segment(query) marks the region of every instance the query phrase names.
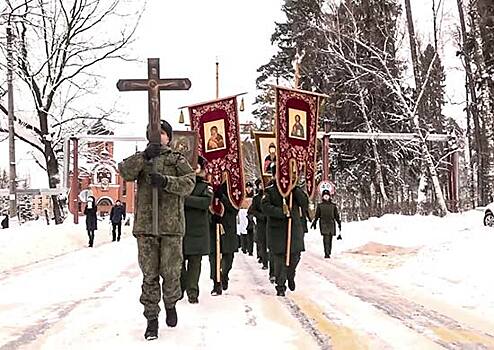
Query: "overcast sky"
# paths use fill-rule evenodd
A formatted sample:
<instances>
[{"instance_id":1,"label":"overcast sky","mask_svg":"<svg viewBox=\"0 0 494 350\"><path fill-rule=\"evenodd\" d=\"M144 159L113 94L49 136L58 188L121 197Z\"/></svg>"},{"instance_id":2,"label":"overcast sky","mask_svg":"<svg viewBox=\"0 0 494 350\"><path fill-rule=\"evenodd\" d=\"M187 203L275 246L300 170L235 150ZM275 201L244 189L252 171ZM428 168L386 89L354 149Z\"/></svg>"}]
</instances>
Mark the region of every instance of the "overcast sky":
<instances>
[{"instance_id":1,"label":"overcast sky","mask_svg":"<svg viewBox=\"0 0 494 350\"><path fill-rule=\"evenodd\" d=\"M130 53L142 62L122 62L104 66L100 73L104 78L99 93L92 97L91 103L105 105L117 104L119 109L128 113L119 115L125 124L114 131L121 135L144 135L147 118L147 94L143 92L118 92L115 85L119 78L147 78L146 58L151 57L160 57L161 77L166 78L188 77L193 85L189 91L161 92L162 118L169 120L176 128L185 128L178 124L178 107L213 99L215 95L215 62L217 56L220 63L220 96L226 96L243 92L249 93L246 97L246 111L240 115L242 122L250 119L251 105L255 97L255 83L258 67L266 63L274 52L270 39L275 27L275 21L284 20L281 10L282 0L149 0ZM450 116L462 110L455 103L462 102L464 94L463 81L464 72L460 69L460 62L455 56L454 32L457 19L456 1L446 0L445 5L442 42L444 62L448 72L447 86L449 103L444 110ZM413 9L418 35L424 44L432 39L431 0L413 0ZM28 148L18 141L18 168L21 175L29 171L37 174L36 165L29 161ZM0 147L0 168L8 167L7 142L1 142ZM46 175L31 176L32 187L47 187ZM125 147L117 145L116 150L119 159L136 147L129 144ZM15 95L15 100L19 101L23 97ZM403 45L409 45L406 36ZM403 53L408 55L405 47Z\"/></svg>"}]
</instances>

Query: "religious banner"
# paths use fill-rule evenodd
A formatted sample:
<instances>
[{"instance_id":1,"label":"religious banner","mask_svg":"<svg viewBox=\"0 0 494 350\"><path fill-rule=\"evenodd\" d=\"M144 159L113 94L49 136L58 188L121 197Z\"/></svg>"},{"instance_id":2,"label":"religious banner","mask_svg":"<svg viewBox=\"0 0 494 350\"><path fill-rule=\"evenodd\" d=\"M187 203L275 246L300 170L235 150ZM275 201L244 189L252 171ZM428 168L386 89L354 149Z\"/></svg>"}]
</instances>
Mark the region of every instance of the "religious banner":
<instances>
[{"instance_id":1,"label":"religious banner","mask_svg":"<svg viewBox=\"0 0 494 350\"><path fill-rule=\"evenodd\" d=\"M244 197L244 177L237 105L236 96L234 96L203 103L188 107L191 126L198 134L198 153L208 161L205 169L214 191L218 189L225 179L227 182L227 189L230 201L235 208L240 208ZM213 204L213 210L217 213L222 213L222 205L216 200Z\"/></svg>"},{"instance_id":2,"label":"religious banner","mask_svg":"<svg viewBox=\"0 0 494 350\"><path fill-rule=\"evenodd\" d=\"M296 182L298 176L304 174L306 183L307 193L311 198L315 193L316 155L317 129L319 113L319 98L325 95L305 91L289 89L280 87L275 87L276 91L276 113L275 117L277 137L276 152L276 178L278 187L283 197L288 197Z\"/></svg>"},{"instance_id":3,"label":"religious banner","mask_svg":"<svg viewBox=\"0 0 494 350\"><path fill-rule=\"evenodd\" d=\"M256 148L256 152L258 157L258 162L261 175L263 182L263 186L266 186L269 181L272 177L271 170L271 164L276 164L276 137L274 132L254 132L254 136Z\"/></svg>"},{"instance_id":4,"label":"religious banner","mask_svg":"<svg viewBox=\"0 0 494 350\"><path fill-rule=\"evenodd\" d=\"M172 140L170 144L170 147L182 153L186 158L194 170L196 168L198 155L197 149L198 147L197 142L197 131L173 131Z\"/></svg>"}]
</instances>

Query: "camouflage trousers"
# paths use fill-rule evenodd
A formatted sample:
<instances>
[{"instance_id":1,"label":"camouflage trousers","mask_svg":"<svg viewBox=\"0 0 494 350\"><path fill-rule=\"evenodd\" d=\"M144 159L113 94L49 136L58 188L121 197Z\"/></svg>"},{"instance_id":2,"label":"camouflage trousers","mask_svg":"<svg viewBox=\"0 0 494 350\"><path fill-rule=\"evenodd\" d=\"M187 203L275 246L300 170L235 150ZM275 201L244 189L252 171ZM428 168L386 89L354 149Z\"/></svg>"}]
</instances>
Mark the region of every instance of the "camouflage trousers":
<instances>
[{"instance_id":1,"label":"camouflage trousers","mask_svg":"<svg viewBox=\"0 0 494 350\"><path fill-rule=\"evenodd\" d=\"M137 236L138 254L138 262L143 275L142 291L140 301L144 307L144 316L148 319L157 319L160 311L159 303L162 289L165 308L170 308L180 299L181 295L180 277L183 259L182 246L182 236ZM160 287L160 275L163 280Z\"/></svg>"}]
</instances>

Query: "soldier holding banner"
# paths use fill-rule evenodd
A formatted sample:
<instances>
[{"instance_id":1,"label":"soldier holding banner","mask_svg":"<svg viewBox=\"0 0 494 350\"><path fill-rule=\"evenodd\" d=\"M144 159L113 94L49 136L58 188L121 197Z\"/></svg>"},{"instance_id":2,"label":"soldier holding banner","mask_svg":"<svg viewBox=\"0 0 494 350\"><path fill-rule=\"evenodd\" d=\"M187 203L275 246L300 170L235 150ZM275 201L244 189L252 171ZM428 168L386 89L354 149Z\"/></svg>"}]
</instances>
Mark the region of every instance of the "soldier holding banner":
<instances>
[{"instance_id":1,"label":"soldier holding banner","mask_svg":"<svg viewBox=\"0 0 494 350\"><path fill-rule=\"evenodd\" d=\"M210 234L211 242L216 242L216 236L217 224L221 224L222 230L220 241L221 264L220 265L220 282L218 282L217 273L217 266L216 245L212 243L209 257L211 273L210 277L214 281L212 295L221 295L223 290L227 290L229 286L229 273L232 267L234 257L234 253L238 252L239 244L239 240L237 234L237 221L238 209L233 206L229 198L226 182L223 182L214 194L214 200L217 199L222 203L224 209L222 215L213 214L213 218L210 228Z\"/></svg>"},{"instance_id":2,"label":"soldier holding banner","mask_svg":"<svg viewBox=\"0 0 494 350\"><path fill-rule=\"evenodd\" d=\"M304 241L304 237L300 215L300 210L305 211L308 209L308 197L298 185L293 188L290 195L293 196L292 207L289 207L277 188L276 184L266 187L262 202L262 209L267 218L267 233L269 248L272 254L277 295L284 297L286 289L286 283L288 280L288 287L291 291L295 291L295 278L296 268L300 260L301 252L305 250ZM290 248L289 265L286 266L288 227L289 218L291 218L291 241ZM275 171L276 167L272 167L273 174Z\"/></svg>"}]
</instances>

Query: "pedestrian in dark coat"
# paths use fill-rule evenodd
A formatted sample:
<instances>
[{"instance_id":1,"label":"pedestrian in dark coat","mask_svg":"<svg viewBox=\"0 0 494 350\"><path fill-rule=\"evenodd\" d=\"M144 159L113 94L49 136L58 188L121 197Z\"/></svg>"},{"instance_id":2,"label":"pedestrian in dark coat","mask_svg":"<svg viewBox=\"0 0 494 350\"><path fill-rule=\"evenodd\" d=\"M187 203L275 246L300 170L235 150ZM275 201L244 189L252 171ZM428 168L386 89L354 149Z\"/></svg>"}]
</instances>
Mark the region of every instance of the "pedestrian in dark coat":
<instances>
[{"instance_id":1,"label":"pedestrian in dark coat","mask_svg":"<svg viewBox=\"0 0 494 350\"><path fill-rule=\"evenodd\" d=\"M86 228L88 235L89 241L88 245L89 247L93 247L94 241L94 234L97 229L97 208L96 204L95 197L91 196L88 199L84 213L86 216Z\"/></svg>"},{"instance_id":2,"label":"pedestrian in dark coat","mask_svg":"<svg viewBox=\"0 0 494 350\"><path fill-rule=\"evenodd\" d=\"M191 194L185 198L185 211L186 225L183 243L184 259L182 267L181 283L182 291L187 293L189 303L193 304L198 303L199 289L199 281L201 270L201 266L202 256L210 254L210 238L209 234L210 214L209 209L213 195L212 187L204 178L206 161L204 157L199 156L196 172L196 181L194 189Z\"/></svg>"},{"instance_id":3,"label":"pedestrian in dark coat","mask_svg":"<svg viewBox=\"0 0 494 350\"><path fill-rule=\"evenodd\" d=\"M253 255L254 241L254 230L255 228L254 215L247 210L247 220L248 222L246 230L247 230L246 240L245 245L246 243L246 252L251 256ZM254 190L253 185L251 182L247 182L246 187L246 197L252 204L252 202L254 195Z\"/></svg>"},{"instance_id":4,"label":"pedestrian in dark coat","mask_svg":"<svg viewBox=\"0 0 494 350\"><path fill-rule=\"evenodd\" d=\"M263 269L268 269L268 256L267 252L266 231L266 217L263 212L261 203L264 192L262 185L262 180L258 179L255 183L257 188L257 194L253 198L252 203L248 211L249 214L253 215L256 219L255 231L257 250L258 248L258 254L259 262L263 265Z\"/></svg>"},{"instance_id":5,"label":"pedestrian in dark coat","mask_svg":"<svg viewBox=\"0 0 494 350\"><path fill-rule=\"evenodd\" d=\"M222 290L228 290L229 275L234 259L234 254L239 250L239 241L237 233L237 220L238 210L232 204L228 196L226 181L215 192L213 200L218 199L223 205L224 209L223 216L213 215L210 228L210 246L211 248L209 257L210 263L211 274L210 276L214 283L211 295L218 295L222 294ZM216 224L221 223L223 230L220 241L221 265L220 271L221 273L220 279L221 283L216 282L217 278L216 273Z\"/></svg>"},{"instance_id":6,"label":"pedestrian in dark coat","mask_svg":"<svg viewBox=\"0 0 494 350\"><path fill-rule=\"evenodd\" d=\"M340 232L341 232L341 223L340 216L338 210L336 206L331 200L330 193L328 190L324 190L322 194L322 201L317 207L315 217L310 228L315 229L316 227L317 221L320 220L320 223L319 223L321 235L323 236L323 242L325 258L330 258L332 247L332 242L333 238L336 234L336 224L337 222ZM341 233L338 237L338 239L341 239Z\"/></svg>"},{"instance_id":7,"label":"pedestrian in dark coat","mask_svg":"<svg viewBox=\"0 0 494 350\"><path fill-rule=\"evenodd\" d=\"M120 200L117 200L115 204L112 208L110 212L110 220L112 224L112 241L120 241L121 236L121 232L122 220L125 220L126 216L125 209ZM118 231L118 237L116 234L117 229Z\"/></svg>"},{"instance_id":8,"label":"pedestrian in dark coat","mask_svg":"<svg viewBox=\"0 0 494 350\"><path fill-rule=\"evenodd\" d=\"M5 217L2 219L1 224L2 229L10 228L9 227L9 218L8 214L5 214Z\"/></svg>"},{"instance_id":9,"label":"pedestrian in dark coat","mask_svg":"<svg viewBox=\"0 0 494 350\"><path fill-rule=\"evenodd\" d=\"M300 260L301 252L305 250L303 229L300 217L300 209L304 211L308 210L308 197L302 189L298 187L294 187L291 193L293 198L291 211L287 204L289 200L282 197L275 183L274 184L265 189L265 193L262 202L263 213L267 216L267 236L269 248L272 254L277 295L280 296L285 296L286 287L285 285L288 279L288 286L291 291L295 290L295 278L296 268ZM285 261L287 252L288 220L291 217L292 226L291 233L290 258L290 263L287 268Z\"/></svg>"}]
</instances>

